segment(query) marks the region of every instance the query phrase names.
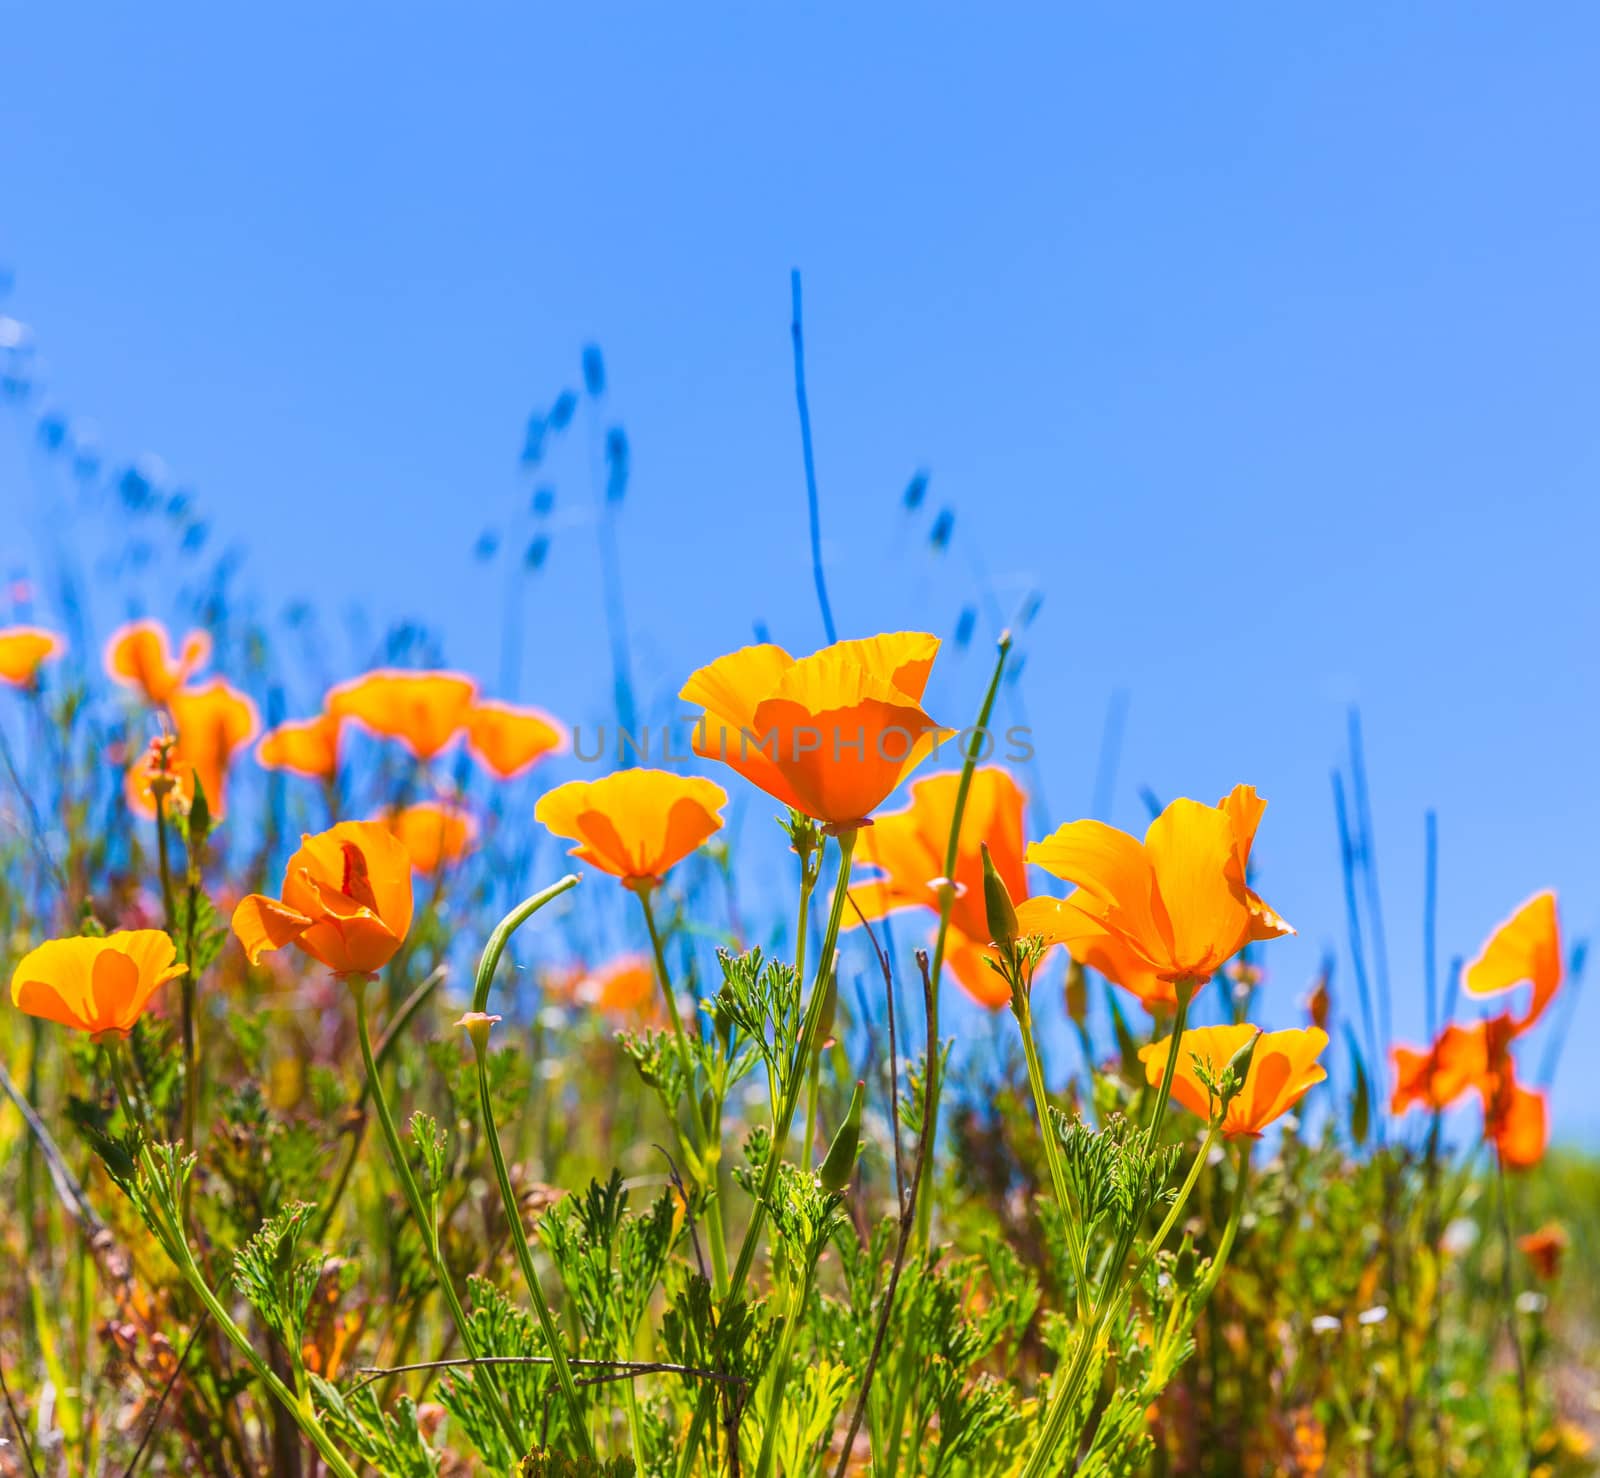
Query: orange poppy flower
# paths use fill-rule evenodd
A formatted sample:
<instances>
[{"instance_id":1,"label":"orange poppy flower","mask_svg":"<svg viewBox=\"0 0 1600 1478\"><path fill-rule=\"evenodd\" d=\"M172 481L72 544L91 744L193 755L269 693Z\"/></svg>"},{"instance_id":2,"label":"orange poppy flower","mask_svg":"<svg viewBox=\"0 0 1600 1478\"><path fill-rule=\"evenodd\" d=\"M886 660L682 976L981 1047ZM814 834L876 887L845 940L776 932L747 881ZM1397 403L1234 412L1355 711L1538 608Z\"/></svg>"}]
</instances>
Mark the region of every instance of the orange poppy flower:
<instances>
[{"instance_id":1,"label":"orange poppy flower","mask_svg":"<svg viewBox=\"0 0 1600 1478\"><path fill-rule=\"evenodd\" d=\"M12 1002L24 1012L94 1035L128 1033L158 988L187 970L175 961L175 945L163 930L118 931L106 937L77 937L52 940L30 951L16 966L11 981Z\"/></svg>"},{"instance_id":2,"label":"orange poppy flower","mask_svg":"<svg viewBox=\"0 0 1600 1478\"><path fill-rule=\"evenodd\" d=\"M476 822L469 812L453 804L431 801L411 805L380 819L404 846L414 870L431 876L460 860L468 853L476 839L478 830Z\"/></svg>"},{"instance_id":3,"label":"orange poppy flower","mask_svg":"<svg viewBox=\"0 0 1600 1478\"><path fill-rule=\"evenodd\" d=\"M1176 1004L1175 983L1186 979L1201 986L1247 943L1295 932L1245 882L1254 835L1266 804L1250 786L1239 785L1214 808L1188 799L1176 799L1150 824L1143 842L1094 819L1071 822L1027 849L1027 860L1078 886L1065 901L1041 896L1018 907L1020 931L1066 945L1074 958L1137 995L1146 1006Z\"/></svg>"},{"instance_id":4,"label":"orange poppy flower","mask_svg":"<svg viewBox=\"0 0 1600 1478\"><path fill-rule=\"evenodd\" d=\"M281 902L261 895L248 895L235 909L231 925L253 965L266 953L292 943L339 975L375 973L388 963L403 942L411 921L413 905L410 858L403 844L380 822L343 822L315 836L307 835L287 865Z\"/></svg>"},{"instance_id":5,"label":"orange poppy flower","mask_svg":"<svg viewBox=\"0 0 1600 1478\"><path fill-rule=\"evenodd\" d=\"M462 730L477 694L476 685L470 678L455 672L379 669L337 686L327 694L326 711L332 717L354 719L376 735L401 740L418 759L428 760L443 750Z\"/></svg>"},{"instance_id":6,"label":"orange poppy flower","mask_svg":"<svg viewBox=\"0 0 1600 1478\"><path fill-rule=\"evenodd\" d=\"M1243 1087L1229 1104L1221 1129L1226 1138L1257 1137L1266 1126L1294 1107L1311 1087L1328 1076L1317 1060L1328 1044L1328 1034L1316 1028L1296 1028L1259 1034ZM1195 1070L1195 1058L1206 1064L1213 1077L1220 1077L1235 1053L1258 1035L1258 1027L1245 1023L1191 1029L1184 1033L1172 1085L1172 1098L1209 1122L1212 1111L1210 1094ZM1167 1062L1172 1038L1142 1048L1139 1054L1152 1088L1160 1084Z\"/></svg>"},{"instance_id":7,"label":"orange poppy flower","mask_svg":"<svg viewBox=\"0 0 1600 1478\"><path fill-rule=\"evenodd\" d=\"M1504 1165L1511 1169L1528 1169L1540 1162L1548 1144L1548 1099L1543 1092L1522 1087L1517 1081L1508 1056L1491 1084L1486 1081L1484 1094L1485 1114L1484 1139L1495 1146Z\"/></svg>"},{"instance_id":8,"label":"orange poppy flower","mask_svg":"<svg viewBox=\"0 0 1600 1478\"><path fill-rule=\"evenodd\" d=\"M256 708L248 697L219 677L202 686L177 691L167 701L174 725L176 742L172 746L168 766L174 781L173 792L185 806L192 802L193 776L198 773L213 818L220 819L226 815L226 782L234 754L254 737L260 727ZM150 772L143 758L128 773L126 791L130 806L141 815L155 815Z\"/></svg>"},{"instance_id":9,"label":"orange poppy flower","mask_svg":"<svg viewBox=\"0 0 1600 1478\"><path fill-rule=\"evenodd\" d=\"M1450 1024L1442 1031L1431 1048L1423 1050L1398 1045L1390 1051L1396 1079L1391 1099L1391 1113L1399 1114L1418 1104L1431 1112L1446 1109L1481 1082L1488 1068L1488 1052L1484 1022L1469 1026Z\"/></svg>"},{"instance_id":10,"label":"orange poppy flower","mask_svg":"<svg viewBox=\"0 0 1600 1478\"><path fill-rule=\"evenodd\" d=\"M107 641L104 657L106 671L115 682L140 691L151 705L164 705L210 657L212 644L209 634L203 630L192 631L184 639L180 654L174 659L167 630L159 621L145 619L131 622L116 629Z\"/></svg>"},{"instance_id":11,"label":"orange poppy flower","mask_svg":"<svg viewBox=\"0 0 1600 1478\"><path fill-rule=\"evenodd\" d=\"M1461 983L1469 995L1488 996L1509 990L1526 981L1533 987L1526 1012L1515 1022L1518 1035L1535 1024L1559 989L1564 976L1556 895L1546 890L1526 902L1510 918L1496 928L1476 958L1465 966Z\"/></svg>"},{"instance_id":12,"label":"orange poppy flower","mask_svg":"<svg viewBox=\"0 0 1600 1478\"><path fill-rule=\"evenodd\" d=\"M1023 816L1026 798L1011 776L999 767L982 767L973 771L957 854L946 961L959 984L979 1003L994 1010L1009 1004L1010 992L1002 978L983 961L993 956L984 898L984 874L979 842L987 842L996 869L1014 902L1026 898L1027 884L1023 855ZM916 907L938 912L949 835L961 775L950 771L912 782L910 806L880 815L859 836L857 859L882 874L853 884L852 896L863 917L870 922L898 909ZM854 927L853 914L846 913L846 927Z\"/></svg>"},{"instance_id":13,"label":"orange poppy flower","mask_svg":"<svg viewBox=\"0 0 1600 1478\"><path fill-rule=\"evenodd\" d=\"M652 1020L659 1014L659 987L653 959L644 954L626 954L593 971L578 966L547 982L551 991L573 1005L599 1011L607 1015Z\"/></svg>"},{"instance_id":14,"label":"orange poppy flower","mask_svg":"<svg viewBox=\"0 0 1600 1478\"><path fill-rule=\"evenodd\" d=\"M331 780L337 777L342 720L326 713L307 720L286 722L266 732L256 750L257 761L263 768L286 771L313 779Z\"/></svg>"},{"instance_id":15,"label":"orange poppy flower","mask_svg":"<svg viewBox=\"0 0 1600 1478\"><path fill-rule=\"evenodd\" d=\"M1546 1280L1554 1279L1558 1275L1569 1240L1563 1228L1554 1224L1549 1224L1517 1239L1517 1244L1539 1277Z\"/></svg>"},{"instance_id":16,"label":"orange poppy flower","mask_svg":"<svg viewBox=\"0 0 1600 1478\"><path fill-rule=\"evenodd\" d=\"M20 688L32 687L37 681L39 669L44 662L58 658L65 649L65 643L59 636L41 628L29 626L0 627L0 684Z\"/></svg>"},{"instance_id":17,"label":"orange poppy flower","mask_svg":"<svg viewBox=\"0 0 1600 1478\"><path fill-rule=\"evenodd\" d=\"M484 700L474 704L467 714L467 742L470 751L479 762L501 779L510 779L524 772L543 756L560 752L565 746L564 733L558 721L540 709Z\"/></svg>"},{"instance_id":18,"label":"orange poppy flower","mask_svg":"<svg viewBox=\"0 0 1600 1478\"><path fill-rule=\"evenodd\" d=\"M535 817L554 834L579 843L569 853L633 886L653 883L723 826L719 810L728 801L724 789L708 779L663 771L637 768L619 771L593 782L571 781L543 795L535 807Z\"/></svg>"},{"instance_id":19,"label":"orange poppy flower","mask_svg":"<svg viewBox=\"0 0 1600 1478\"><path fill-rule=\"evenodd\" d=\"M775 645L750 646L725 656L691 675L679 695L705 710L691 740L696 754L721 760L781 802L837 829L859 826L938 743L942 733L920 704L940 641L923 633L897 633L839 643L797 660Z\"/></svg>"}]
</instances>

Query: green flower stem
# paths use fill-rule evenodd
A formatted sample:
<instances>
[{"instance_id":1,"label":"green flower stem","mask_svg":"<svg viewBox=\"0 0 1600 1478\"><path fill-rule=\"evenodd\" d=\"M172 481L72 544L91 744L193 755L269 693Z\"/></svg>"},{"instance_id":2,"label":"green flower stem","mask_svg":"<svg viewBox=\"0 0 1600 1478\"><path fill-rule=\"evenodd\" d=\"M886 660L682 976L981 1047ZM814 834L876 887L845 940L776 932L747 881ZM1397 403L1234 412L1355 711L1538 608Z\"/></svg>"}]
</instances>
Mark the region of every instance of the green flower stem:
<instances>
[{"instance_id":1,"label":"green flower stem","mask_svg":"<svg viewBox=\"0 0 1600 1478\"><path fill-rule=\"evenodd\" d=\"M816 1138L820 1091L820 1064L821 1058L820 1044L818 1050L814 1051L806 1068L806 1088L804 1126L800 1147L801 1163L811 1162L815 1154Z\"/></svg>"},{"instance_id":2,"label":"green flower stem","mask_svg":"<svg viewBox=\"0 0 1600 1478\"><path fill-rule=\"evenodd\" d=\"M151 1214L152 1229L164 1250L227 1339L233 1344L269 1393L283 1407L337 1478L358 1478L355 1469L346 1460L318 1418L310 1401L290 1390L254 1346L203 1277L186 1240L177 1207L152 1201L144 1209ZM122 1063L124 1047L117 1042L107 1054L115 1090L131 1117L142 1121L143 1115L129 1091ZM139 1156L153 1195L158 1195L166 1182L149 1149L150 1140L140 1132Z\"/></svg>"},{"instance_id":3,"label":"green flower stem","mask_svg":"<svg viewBox=\"0 0 1600 1478\"><path fill-rule=\"evenodd\" d=\"M422 1239L435 1276L467 1353L477 1362L482 1357L476 1338L443 1259L437 1227L425 1208L400 1139L373 1055L365 1001L367 978L356 974L349 979L355 1001L358 1036L371 1094L394 1171ZM526 1448L522 1436L517 1431L495 1381L485 1365L474 1364L474 1378L480 1383L485 1399L515 1453L519 1454Z\"/></svg>"},{"instance_id":4,"label":"green flower stem","mask_svg":"<svg viewBox=\"0 0 1600 1478\"><path fill-rule=\"evenodd\" d=\"M1032 1026L1030 995L1019 981L1014 981L1012 1006L1022 1040L1030 1085L1057 1204L1061 1211L1066 1234L1077 1277L1077 1298L1080 1323L1089 1317L1087 1252L1066 1178L1059 1140L1053 1119L1040 1058Z\"/></svg>"},{"instance_id":5,"label":"green flower stem","mask_svg":"<svg viewBox=\"0 0 1600 1478\"><path fill-rule=\"evenodd\" d=\"M929 1031L930 1053L926 1069L932 1079L932 1114L922 1130L929 1143L930 1193L924 1196L918 1206L917 1247L926 1250L931 1232L936 1149L939 1101L942 1085L942 1052L939 1044L938 1007L943 965L954 900L954 881L959 855L960 835L969 792L1012 642L1009 630L999 639L997 661L976 722L960 774L944 862L945 886L941 891L938 929L932 959L933 1013Z\"/></svg>"},{"instance_id":6,"label":"green flower stem","mask_svg":"<svg viewBox=\"0 0 1600 1478\"><path fill-rule=\"evenodd\" d=\"M1532 1419L1526 1355L1517 1319L1513 1269L1514 1243L1504 1158L1496 1146L1494 1160L1499 1228L1501 1233L1502 1289L1507 1332L1512 1345L1518 1398L1519 1432L1528 1473L1535 1470L1535 1457L1532 1436Z\"/></svg>"},{"instance_id":7,"label":"green flower stem","mask_svg":"<svg viewBox=\"0 0 1600 1478\"><path fill-rule=\"evenodd\" d=\"M195 1151L195 1132L198 1115L198 1048L195 1019L197 986L189 942L184 941L183 963L188 966L180 980L180 1035L184 1068L184 1092L180 1136L188 1152ZM154 799L159 871L167 933L178 948L176 898L170 858L169 823L165 792L158 787ZM188 1216L187 1188L185 1194L185 1220ZM190 908L192 934L193 902Z\"/></svg>"},{"instance_id":8,"label":"green flower stem","mask_svg":"<svg viewBox=\"0 0 1600 1478\"><path fill-rule=\"evenodd\" d=\"M810 870L809 863L803 862L801 887L798 911L795 953L796 979L804 980L810 901L817 879L817 873ZM819 1054L814 1050L807 1066L807 1094L804 1138L801 1149L803 1158L809 1158L815 1137L819 1067ZM820 853L817 864L820 870Z\"/></svg>"},{"instance_id":9,"label":"green flower stem","mask_svg":"<svg viewBox=\"0 0 1600 1478\"><path fill-rule=\"evenodd\" d=\"M1191 1301L1189 1323L1191 1327L1208 1301L1228 1262L1240 1224L1249 1180L1251 1140L1246 1138L1240 1141L1238 1148L1234 1202L1224 1232L1205 1278Z\"/></svg>"},{"instance_id":10,"label":"green flower stem","mask_svg":"<svg viewBox=\"0 0 1600 1478\"><path fill-rule=\"evenodd\" d=\"M585 1456L593 1460L597 1457L582 1400L575 1383L564 1342L542 1289L532 1257L519 1204L513 1190L494 1118L486 1062L487 1032L471 1032L475 1056L481 1114L498 1185L510 1228L512 1242L529 1291L558 1383L568 1407L571 1423Z\"/></svg>"},{"instance_id":11,"label":"green flower stem","mask_svg":"<svg viewBox=\"0 0 1600 1478\"><path fill-rule=\"evenodd\" d=\"M1191 978L1176 982L1177 1009L1171 1039L1171 1048L1167 1057L1160 1086L1147 1127L1152 1135L1158 1130L1169 1101L1186 1025L1188 1009L1197 985Z\"/></svg>"},{"instance_id":12,"label":"green flower stem","mask_svg":"<svg viewBox=\"0 0 1600 1478\"><path fill-rule=\"evenodd\" d=\"M755 1471L755 1478L769 1478L774 1464L777 1432L781 1421L782 1405L798 1327L802 1320L814 1287L816 1265L813 1261L808 1269L800 1297L786 1322L773 1362L773 1377L764 1421L762 1442Z\"/></svg>"},{"instance_id":13,"label":"green flower stem","mask_svg":"<svg viewBox=\"0 0 1600 1478\"><path fill-rule=\"evenodd\" d=\"M813 1053L825 995L825 971L831 968L849 887L856 831L850 829L839 832L840 865L818 967L802 1023L799 1045L774 1110L770 1147L752 1214L733 1269L723 1309L740 1296L753 1265L760 1236L804 1080L804 1064ZM678 1478L688 1478L717 1393L709 1387L701 1394L677 1470Z\"/></svg>"},{"instance_id":14,"label":"green flower stem","mask_svg":"<svg viewBox=\"0 0 1600 1478\"><path fill-rule=\"evenodd\" d=\"M705 1120L695 1085L694 1057L678 1005L665 957L664 945L656 923L649 888L634 888L640 901L651 940L657 974L683 1066L696 1151L704 1172L709 1179L711 1193L706 1220L710 1245L715 1289L719 1297L725 1294L728 1284L727 1249L722 1217L719 1171L720 1161L720 1142L714 1138Z\"/></svg>"},{"instance_id":15,"label":"green flower stem","mask_svg":"<svg viewBox=\"0 0 1600 1478\"><path fill-rule=\"evenodd\" d=\"M1049 1470L1081 1393L1096 1348L1112 1317L1170 1233L1198 1179L1218 1128L1214 1124L1209 1130L1176 1201L1130 1278L1121 1276L1137 1229L1130 1225L1119 1240L1107 1270L1113 1282L1102 1297L1064 1382L1052 1392L1041 1433L1020 1478L1042 1478ZM1195 982L1187 980L1176 983L1178 1006L1167 1060L1147 1128L1152 1137L1161 1124L1169 1099Z\"/></svg>"}]
</instances>

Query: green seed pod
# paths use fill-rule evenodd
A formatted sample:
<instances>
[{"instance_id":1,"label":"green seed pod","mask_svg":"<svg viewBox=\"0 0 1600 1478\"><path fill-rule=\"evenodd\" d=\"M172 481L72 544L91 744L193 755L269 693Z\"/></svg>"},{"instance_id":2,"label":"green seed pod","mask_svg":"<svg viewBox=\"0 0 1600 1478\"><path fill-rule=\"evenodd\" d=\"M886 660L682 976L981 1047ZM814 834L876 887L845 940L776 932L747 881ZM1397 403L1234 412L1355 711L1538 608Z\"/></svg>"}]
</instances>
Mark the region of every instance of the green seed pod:
<instances>
[{"instance_id":1,"label":"green seed pod","mask_svg":"<svg viewBox=\"0 0 1600 1478\"><path fill-rule=\"evenodd\" d=\"M1223 1107L1227 1106L1246 1083L1258 1042L1263 1033L1258 1029L1230 1058L1221 1081L1224 1090Z\"/></svg>"},{"instance_id":2,"label":"green seed pod","mask_svg":"<svg viewBox=\"0 0 1600 1478\"><path fill-rule=\"evenodd\" d=\"M819 1180L823 1189L831 1193L841 1192L848 1183L853 1172L859 1149L864 1097L864 1082L857 1081L846 1118L841 1125L818 1171Z\"/></svg>"},{"instance_id":3,"label":"green seed pod","mask_svg":"<svg viewBox=\"0 0 1600 1478\"><path fill-rule=\"evenodd\" d=\"M1016 940L1018 933L1018 920L1014 905L1004 882L996 870L986 843L981 843L980 848L983 862L986 917L992 941L1003 949L1008 949Z\"/></svg>"}]
</instances>

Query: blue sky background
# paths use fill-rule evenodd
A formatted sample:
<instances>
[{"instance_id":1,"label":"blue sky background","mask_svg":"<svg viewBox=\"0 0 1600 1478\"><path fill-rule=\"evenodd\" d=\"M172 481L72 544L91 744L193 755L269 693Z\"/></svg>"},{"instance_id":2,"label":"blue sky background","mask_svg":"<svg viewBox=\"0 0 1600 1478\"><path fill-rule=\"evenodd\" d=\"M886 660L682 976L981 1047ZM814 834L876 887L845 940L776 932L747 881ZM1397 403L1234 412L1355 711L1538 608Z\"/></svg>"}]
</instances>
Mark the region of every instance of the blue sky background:
<instances>
[{"instance_id":1,"label":"blue sky background","mask_svg":"<svg viewBox=\"0 0 1600 1478\"><path fill-rule=\"evenodd\" d=\"M1535 888L1559 888L1569 935L1597 925L1595 478L1600 470L1596 10L1576 3L1515 8L1452 2L1406 6L671 6L0 7L0 265L15 278L0 307L36 334L39 394L0 441L0 507L22 510L50 476L28 419L48 406L97 433L109 465L150 452L205 508L213 542L249 550L242 582L270 610L304 597L330 613L429 620L454 664L500 673L506 576L472 554L485 528L550 538L548 559L527 587L520 695L572 718L603 715L610 691L592 514L595 449L605 425L626 425L632 468L618 533L641 688L669 694L691 668L766 628L793 649L818 643L787 335L789 268L802 267L827 569L841 629L952 628L966 605L982 615L972 652L947 654L934 691L941 718L975 708L997 619L1042 591L1021 679L1053 822L1090 810L1108 703L1128 695L1112 820L1143 826L1139 787L1210 798L1246 778L1272 800L1259 848L1262 891L1302 932L1270 950L1266 1014L1286 1022L1320 954L1345 928L1329 782L1353 702L1365 721L1399 1029L1420 1032L1423 814L1441 817L1441 954L1462 953ZM519 452L527 417L572 385L587 343L604 348L610 388L540 469L556 507L534 530ZM1560 1131L1600 1135L1600 1082L1583 1061L1600 1034L1600 996L1579 1006L1555 1100ZM0 527L7 573L30 569L37 530L11 516ZM925 505L908 515L900 495L919 468L931 477ZM928 537L941 509L955 515L948 549Z\"/></svg>"}]
</instances>

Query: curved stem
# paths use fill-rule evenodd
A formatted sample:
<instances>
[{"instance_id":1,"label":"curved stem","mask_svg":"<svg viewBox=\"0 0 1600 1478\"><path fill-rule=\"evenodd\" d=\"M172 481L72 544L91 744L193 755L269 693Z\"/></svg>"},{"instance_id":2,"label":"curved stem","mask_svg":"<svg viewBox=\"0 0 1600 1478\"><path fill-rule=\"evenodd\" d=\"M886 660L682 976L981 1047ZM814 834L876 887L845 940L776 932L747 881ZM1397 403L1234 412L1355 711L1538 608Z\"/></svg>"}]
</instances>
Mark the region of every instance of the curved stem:
<instances>
[{"instance_id":1,"label":"curved stem","mask_svg":"<svg viewBox=\"0 0 1600 1478\"><path fill-rule=\"evenodd\" d=\"M539 1281L524 1227L520 1207L513 1190L493 1113L484 1046L480 1044L480 1034L474 1032L472 1040L475 1052L480 1110L503 1205L511 1230L512 1241L551 1359L556 1378L568 1407L571 1423L586 1457L594 1459L596 1455L584 1407L577 1389L562 1338Z\"/></svg>"},{"instance_id":2,"label":"curved stem","mask_svg":"<svg viewBox=\"0 0 1600 1478\"><path fill-rule=\"evenodd\" d=\"M175 1206L155 1204L154 1199L146 1205L157 1240L229 1342L235 1346L260 1381L318 1451L331 1472L342 1478L358 1478L354 1468L348 1463L308 1402L303 1402L282 1381L239 1326L206 1281L190 1250ZM151 1153L147 1136L140 1132L139 1157L153 1197L161 1195L166 1182ZM122 1045L118 1044L107 1054L116 1091L127 1109L133 1103L122 1068Z\"/></svg>"},{"instance_id":3,"label":"curved stem","mask_svg":"<svg viewBox=\"0 0 1600 1478\"><path fill-rule=\"evenodd\" d=\"M413 1218L422 1237L431 1266L465 1349L476 1361L481 1355L473 1330L443 1260L437 1228L426 1209L413 1176L385 1094L372 1049L365 1002L367 978L353 975L349 980L355 998L358 1038L372 1097L392 1165ZM525 1443L517 1431L493 1377L482 1364L474 1364L474 1378L480 1382L488 1405L515 1453L523 1452Z\"/></svg>"}]
</instances>

